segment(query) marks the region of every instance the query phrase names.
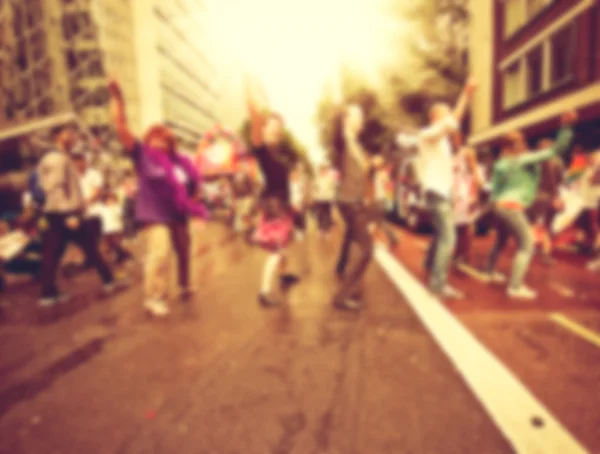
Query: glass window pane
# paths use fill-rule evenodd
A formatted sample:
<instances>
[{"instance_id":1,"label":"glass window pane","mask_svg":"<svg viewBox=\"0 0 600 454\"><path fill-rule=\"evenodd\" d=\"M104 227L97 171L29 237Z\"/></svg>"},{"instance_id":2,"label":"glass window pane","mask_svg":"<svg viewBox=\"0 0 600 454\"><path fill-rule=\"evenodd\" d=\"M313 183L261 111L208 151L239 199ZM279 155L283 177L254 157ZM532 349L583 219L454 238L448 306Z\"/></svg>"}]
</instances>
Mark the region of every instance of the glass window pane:
<instances>
[{"instance_id":1,"label":"glass window pane","mask_svg":"<svg viewBox=\"0 0 600 454\"><path fill-rule=\"evenodd\" d=\"M552 57L551 70L551 83L553 86L566 80L573 75L573 66L574 60L573 56L575 49L575 30L573 25L571 24L554 35L551 40L551 53Z\"/></svg>"},{"instance_id":2,"label":"glass window pane","mask_svg":"<svg viewBox=\"0 0 600 454\"><path fill-rule=\"evenodd\" d=\"M528 97L534 96L542 91L542 80L543 62L542 64L543 54L542 47L538 47L529 53L526 58L527 64L527 91Z\"/></svg>"},{"instance_id":3,"label":"glass window pane","mask_svg":"<svg viewBox=\"0 0 600 454\"><path fill-rule=\"evenodd\" d=\"M517 62L506 70L503 77L504 81L503 87L504 89L504 107L507 108L511 107L518 103L521 99L521 66L520 62Z\"/></svg>"}]
</instances>

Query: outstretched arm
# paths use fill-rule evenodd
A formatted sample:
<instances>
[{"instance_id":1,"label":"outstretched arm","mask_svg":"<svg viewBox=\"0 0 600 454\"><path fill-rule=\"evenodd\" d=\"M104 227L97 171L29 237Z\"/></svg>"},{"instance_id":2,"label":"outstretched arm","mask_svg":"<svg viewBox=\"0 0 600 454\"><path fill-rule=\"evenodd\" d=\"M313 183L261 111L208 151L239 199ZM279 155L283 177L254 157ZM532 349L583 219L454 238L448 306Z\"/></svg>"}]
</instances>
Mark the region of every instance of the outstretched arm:
<instances>
[{"instance_id":1,"label":"outstretched arm","mask_svg":"<svg viewBox=\"0 0 600 454\"><path fill-rule=\"evenodd\" d=\"M427 128L421 131L420 136L423 140L432 141L438 140L443 137L459 129L467 108L469 105L477 86L476 81L472 78L470 78L463 90L452 113L445 118L439 121Z\"/></svg>"},{"instance_id":2,"label":"outstretched arm","mask_svg":"<svg viewBox=\"0 0 600 454\"><path fill-rule=\"evenodd\" d=\"M125 104L121 89L118 83L115 79L111 79L109 83L108 89L110 96L110 107L112 119L118 135L121 142L127 151L133 151L136 141L135 137L130 130L127 121L125 109Z\"/></svg>"},{"instance_id":3,"label":"outstretched arm","mask_svg":"<svg viewBox=\"0 0 600 454\"><path fill-rule=\"evenodd\" d=\"M530 152L518 157L516 161L517 165L525 166L540 163L548 160L558 155L566 153L570 148L574 136L573 125L577 122L578 116L576 112L566 112L561 117L561 128L558 133L557 137L552 147L545 150L534 152Z\"/></svg>"}]
</instances>

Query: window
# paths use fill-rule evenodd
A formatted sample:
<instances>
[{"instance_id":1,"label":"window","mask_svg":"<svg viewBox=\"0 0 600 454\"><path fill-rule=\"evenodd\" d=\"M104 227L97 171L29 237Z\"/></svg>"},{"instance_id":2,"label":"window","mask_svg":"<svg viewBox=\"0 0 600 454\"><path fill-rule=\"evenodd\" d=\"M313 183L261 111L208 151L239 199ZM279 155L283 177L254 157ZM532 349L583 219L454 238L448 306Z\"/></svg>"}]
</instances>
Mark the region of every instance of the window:
<instances>
[{"instance_id":1,"label":"window","mask_svg":"<svg viewBox=\"0 0 600 454\"><path fill-rule=\"evenodd\" d=\"M507 37L511 35L523 25L525 17L524 16L524 12L522 0L506 0L504 3L504 20L505 28L504 32Z\"/></svg>"},{"instance_id":2,"label":"window","mask_svg":"<svg viewBox=\"0 0 600 454\"><path fill-rule=\"evenodd\" d=\"M47 116L53 113L54 109L54 102L51 98L47 97L42 100L38 107L38 115L43 116Z\"/></svg>"},{"instance_id":3,"label":"window","mask_svg":"<svg viewBox=\"0 0 600 454\"><path fill-rule=\"evenodd\" d=\"M505 71L503 77L504 99L504 107L509 108L521 101L521 73L522 65L520 61L517 61Z\"/></svg>"},{"instance_id":4,"label":"window","mask_svg":"<svg viewBox=\"0 0 600 454\"><path fill-rule=\"evenodd\" d=\"M526 57L527 69L527 97L531 97L541 93L543 86L543 48L540 46L531 51Z\"/></svg>"},{"instance_id":5,"label":"window","mask_svg":"<svg viewBox=\"0 0 600 454\"><path fill-rule=\"evenodd\" d=\"M65 56L67 64L68 67L71 71L76 69L77 67L77 56L75 52L71 49L70 48L67 52L66 50Z\"/></svg>"},{"instance_id":6,"label":"window","mask_svg":"<svg viewBox=\"0 0 600 454\"><path fill-rule=\"evenodd\" d=\"M573 74L573 66L574 60L573 56L575 51L575 28L572 24L557 32L551 39L550 45L551 47L551 75L550 80L553 87L569 79Z\"/></svg>"},{"instance_id":7,"label":"window","mask_svg":"<svg viewBox=\"0 0 600 454\"><path fill-rule=\"evenodd\" d=\"M553 1L551 0L526 0L526 7L527 19L532 19L537 15L547 6Z\"/></svg>"},{"instance_id":8,"label":"window","mask_svg":"<svg viewBox=\"0 0 600 454\"><path fill-rule=\"evenodd\" d=\"M547 6L551 4L554 0L504 0L504 17L505 29L504 31L505 37L509 37L540 14Z\"/></svg>"},{"instance_id":9,"label":"window","mask_svg":"<svg viewBox=\"0 0 600 454\"><path fill-rule=\"evenodd\" d=\"M18 46L16 56L16 63L20 70L24 71L28 68L28 64L27 47L26 38L21 38L18 43Z\"/></svg>"}]
</instances>

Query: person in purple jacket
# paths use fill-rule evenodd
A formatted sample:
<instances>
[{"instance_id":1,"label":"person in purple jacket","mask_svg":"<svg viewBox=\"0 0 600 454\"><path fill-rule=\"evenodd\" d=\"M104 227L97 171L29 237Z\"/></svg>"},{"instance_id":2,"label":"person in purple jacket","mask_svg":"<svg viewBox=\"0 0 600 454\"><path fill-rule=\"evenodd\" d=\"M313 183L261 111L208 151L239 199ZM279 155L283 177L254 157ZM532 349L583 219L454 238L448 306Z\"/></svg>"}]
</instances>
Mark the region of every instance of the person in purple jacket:
<instances>
[{"instance_id":1,"label":"person in purple jacket","mask_svg":"<svg viewBox=\"0 0 600 454\"><path fill-rule=\"evenodd\" d=\"M200 176L192 162L176 150L175 138L170 130L162 125L153 125L147 132L141 142L132 134L128 126L125 110L125 104L120 87L115 80L111 80L108 86L111 100L111 111L118 135L123 145L133 158L138 178L138 190L135 202L135 216L142 229L146 244L146 251L144 277L145 283L145 309L153 316L166 316L170 310L166 304L168 285L165 271L168 265L169 254L172 245L176 253L178 266L178 280L181 301L187 300L191 295L189 284L190 246L189 223L190 217L206 217L206 209L194 199L200 180Z\"/></svg>"}]
</instances>

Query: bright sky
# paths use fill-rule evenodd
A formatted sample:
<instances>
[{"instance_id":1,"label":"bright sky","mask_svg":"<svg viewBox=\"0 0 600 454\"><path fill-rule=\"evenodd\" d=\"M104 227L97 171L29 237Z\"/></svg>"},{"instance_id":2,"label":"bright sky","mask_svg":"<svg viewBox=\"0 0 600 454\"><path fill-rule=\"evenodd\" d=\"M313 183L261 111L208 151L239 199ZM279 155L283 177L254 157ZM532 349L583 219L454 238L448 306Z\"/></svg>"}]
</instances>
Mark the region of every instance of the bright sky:
<instances>
[{"instance_id":1,"label":"bright sky","mask_svg":"<svg viewBox=\"0 0 600 454\"><path fill-rule=\"evenodd\" d=\"M214 15L213 23L221 52L230 53L248 73L257 77L264 85L272 108L282 113L288 126L309 149L312 156L317 159L320 154L314 117L317 103L327 82L336 80L341 61L345 61L375 79L380 63L403 56L390 54L390 47L397 51L398 47L389 45L391 39L402 39L409 31L406 24L386 17L376 10L382 0L212 0L210 7Z\"/></svg>"}]
</instances>

